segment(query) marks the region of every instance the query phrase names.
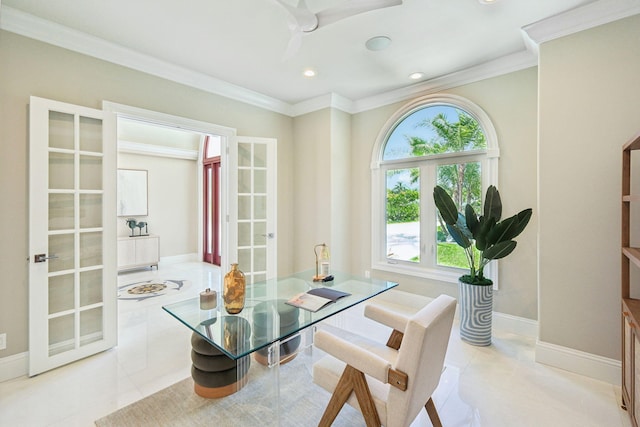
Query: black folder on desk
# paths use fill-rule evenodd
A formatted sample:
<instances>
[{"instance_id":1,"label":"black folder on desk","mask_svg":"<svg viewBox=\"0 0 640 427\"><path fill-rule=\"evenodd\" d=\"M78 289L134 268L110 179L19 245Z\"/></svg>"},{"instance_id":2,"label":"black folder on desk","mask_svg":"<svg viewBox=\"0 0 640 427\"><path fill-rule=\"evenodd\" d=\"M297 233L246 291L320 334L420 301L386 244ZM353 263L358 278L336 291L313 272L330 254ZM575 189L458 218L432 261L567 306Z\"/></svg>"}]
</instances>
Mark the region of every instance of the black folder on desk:
<instances>
[{"instance_id":1,"label":"black folder on desk","mask_svg":"<svg viewBox=\"0 0 640 427\"><path fill-rule=\"evenodd\" d=\"M325 298L329 299L333 302L337 301L340 298L351 295L352 294L325 287L320 288L315 288L307 291L307 293Z\"/></svg>"}]
</instances>

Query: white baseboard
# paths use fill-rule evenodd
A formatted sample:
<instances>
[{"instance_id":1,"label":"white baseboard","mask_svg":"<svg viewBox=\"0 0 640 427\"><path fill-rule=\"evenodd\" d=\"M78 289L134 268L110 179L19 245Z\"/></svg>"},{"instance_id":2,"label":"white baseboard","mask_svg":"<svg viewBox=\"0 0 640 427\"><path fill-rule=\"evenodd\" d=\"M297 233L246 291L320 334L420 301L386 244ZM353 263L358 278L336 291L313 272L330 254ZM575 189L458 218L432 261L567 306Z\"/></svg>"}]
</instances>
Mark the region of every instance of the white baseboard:
<instances>
[{"instance_id":1,"label":"white baseboard","mask_svg":"<svg viewBox=\"0 0 640 427\"><path fill-rule=\"evenodd\" d=\"M160 258L160 266L178 263L193 262L198 262L198 253L191 253L189 254L183 254L171 256L163 257Z\"/></svg>"},{"instance_id":2,"label":"white baseboard","mask_svg":"<svg viewBox=\"0 0 640 427\"><path fill-rule=\"evenodd\" d=\"M544 364L619 386L621 382L621 362L616 360L569 348L537 340L535 352L535 361ZM496 312L493 312L493 326L501 330L524 336L538 338L538 322L533 320Z\"/></svg>"},{"instance_id":3,"label":"white baseboard","mask_svg":"<svg viewBox=\"0 0 640 427\"><path fill-rule=\"evenodd\" d=\"M535 360L540 363L562 369L619 386L621 383L621 362L617 360L603 357L573 349L537 340L536 346Z\"/></svg>"},{"instance_id":4,"label":"white baseboard","mask_svg":"<svg viewBox=\"0 0 640 427\"><path fill-rule=\"evenodd\" d=\"M493 312L493 326L499 328L500 330L510 332L519 335L534 338L538 336L538 321L497 312Z\"/></svg>"},{"instance_id":5,"label":"white baseboard","mask_svg":"<svg viewBox=\"0 0 640 427\"><path fill-rule=\"evenodd\" d=\"M0 359L0 382L1 382L28 375L28 352L24 352L9 356Z\"/></svg>"}]
</instances>

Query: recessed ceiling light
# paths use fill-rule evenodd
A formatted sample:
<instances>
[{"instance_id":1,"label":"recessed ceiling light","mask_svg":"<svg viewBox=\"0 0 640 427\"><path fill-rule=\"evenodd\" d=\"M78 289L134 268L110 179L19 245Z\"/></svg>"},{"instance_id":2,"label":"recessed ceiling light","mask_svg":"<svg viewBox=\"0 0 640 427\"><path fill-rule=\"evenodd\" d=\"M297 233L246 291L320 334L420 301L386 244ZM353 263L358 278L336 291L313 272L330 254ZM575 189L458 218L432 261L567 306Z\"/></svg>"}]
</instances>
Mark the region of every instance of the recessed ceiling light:
<instances>
[{"instance_id":1,"label":"recessed ceiling light","mask_svg":"<svg viewBox=\"0 0 640 427\"><path fill-rule=\"evenodd\" d=\"M377 36L373 37L366 41L365 45L368 50L374 51L378 51L386 49L391 43L391 39L386 36Z\"/></svg>"},{"instance_id":2,"label":"recessed ceiling light","mask_svg":"<svg viewBox=\"0 0 640 427\"><path fill-rule=\"evenodd\" d=\"M482 4L492 4L497 2L499 0L480 0L478 1Z\"/></svg>"},{"instance_id":3,"label":"recessed ceiling light","mask_svg":"<svg viewBox=\"0 0 640 427\"><path fill-rule=\"evenodd\" d=\"M312 69L306 69L303 71L303 75L308 78L311 78L316 76L316 71Z\"/></svg>"},{"instance_id":4,"label":"recessed ceiling light","mask_svg":"<svg viewBox=\"0 0 640 427\"><path fill-rule=\"evenodd\" d=\"M424 77L424 73L420 72L413 72L415 73L411 73L409 76L410 79L416 80L420 79Z\"/></svg>"}]
</instances>

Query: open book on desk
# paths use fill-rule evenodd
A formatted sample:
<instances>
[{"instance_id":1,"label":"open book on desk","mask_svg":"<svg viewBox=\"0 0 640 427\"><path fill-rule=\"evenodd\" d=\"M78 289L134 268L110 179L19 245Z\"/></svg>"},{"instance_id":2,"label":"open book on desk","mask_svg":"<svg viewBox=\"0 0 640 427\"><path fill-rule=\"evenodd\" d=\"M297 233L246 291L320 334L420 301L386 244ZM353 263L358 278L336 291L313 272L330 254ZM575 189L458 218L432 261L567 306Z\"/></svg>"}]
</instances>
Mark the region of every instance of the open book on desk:
<instances>
[{"instance_id":1,"label":"open book on desk","mask_svg":"<svg viewBox=\"0 0 640 427\"><path fill-rule=\"evenodd\" d=\"M329 288L315 288L303 293L297 294L286 302L287 304L314 312L316 312L328 304L334 302L343 297L350 295L349 293L344 292Z\"/></svg>"}]
</instances>

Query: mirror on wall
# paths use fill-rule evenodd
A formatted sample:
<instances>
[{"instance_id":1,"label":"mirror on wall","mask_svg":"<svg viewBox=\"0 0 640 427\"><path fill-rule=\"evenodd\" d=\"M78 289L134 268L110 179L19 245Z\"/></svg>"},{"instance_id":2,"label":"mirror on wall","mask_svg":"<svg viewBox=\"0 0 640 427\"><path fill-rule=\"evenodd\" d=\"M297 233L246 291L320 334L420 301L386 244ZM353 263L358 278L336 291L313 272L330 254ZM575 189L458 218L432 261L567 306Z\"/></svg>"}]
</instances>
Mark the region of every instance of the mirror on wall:
<instances>
[{"instance_id":1,"label":"mirror on wall","mask_svg":"<svg viewBox=\"0 0 640 427\"><path fill-rule=\"evenodd\" d=\"M117 199L118 197L117 212L117 216L148 216L147 191L147 180L148 170L118 169L117 182Z\"/></svg>"}]
</instances>

